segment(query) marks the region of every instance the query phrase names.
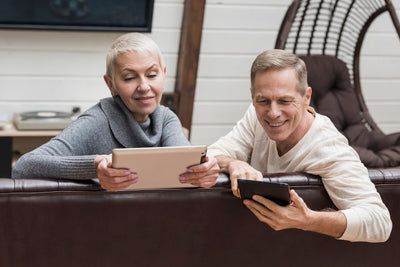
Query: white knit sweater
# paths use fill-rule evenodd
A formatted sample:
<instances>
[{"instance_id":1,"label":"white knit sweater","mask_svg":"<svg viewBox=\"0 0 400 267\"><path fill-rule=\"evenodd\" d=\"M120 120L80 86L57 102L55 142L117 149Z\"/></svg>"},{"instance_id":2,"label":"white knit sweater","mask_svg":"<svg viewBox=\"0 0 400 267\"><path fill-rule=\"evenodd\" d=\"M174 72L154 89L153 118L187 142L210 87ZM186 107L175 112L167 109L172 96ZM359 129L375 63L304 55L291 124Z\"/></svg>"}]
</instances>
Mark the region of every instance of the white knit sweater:
<instances>
[{"instance_id":1,"label":"white knit sweater","mask_svg":"<svg viewBox=\"0 0 400 267\"><path fill-rule=\"evenodd\" d=\"M348 144L347 140L334 126L328 118L316 113L316 118L308 132L292 149L282 156L278 155L275 142L269 138L258 121L254 107L251 105L243 117L237 124L232 131L210 146L208 150L208 156L224 155L249 162L253 167L263 173L290 172L304 172L321 176L325 188L336 207L345 214L347 221L347 228L340 239L353 241L381 242L388 239L391 233L392 225L389 213L374 185L369 178L367 169L361 162L358 155Z\"/></svg>"}]
</instances>

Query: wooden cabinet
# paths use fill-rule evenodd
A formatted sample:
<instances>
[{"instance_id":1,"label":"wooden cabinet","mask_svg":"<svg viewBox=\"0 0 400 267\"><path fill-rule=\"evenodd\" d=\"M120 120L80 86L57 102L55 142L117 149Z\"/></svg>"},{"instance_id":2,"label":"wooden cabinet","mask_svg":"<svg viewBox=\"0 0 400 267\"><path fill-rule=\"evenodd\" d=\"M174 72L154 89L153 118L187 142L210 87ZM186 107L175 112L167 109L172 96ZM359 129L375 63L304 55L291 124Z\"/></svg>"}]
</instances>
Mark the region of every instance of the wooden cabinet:
<instances>
[{"instance_id":1,"label":"wooden cabinet","mask_svg":"<svg viewBox=\"0 0 400 267\"><path fill-rule=\"evenodd\" d=\"M13 165L18 158L23 154L28 152L45 143L53 137L62 132L58 130L26 130L22 131L18 130L13 126L0 131L0 178L11 178L11 170Z\"/></svg>"}]
</instances>

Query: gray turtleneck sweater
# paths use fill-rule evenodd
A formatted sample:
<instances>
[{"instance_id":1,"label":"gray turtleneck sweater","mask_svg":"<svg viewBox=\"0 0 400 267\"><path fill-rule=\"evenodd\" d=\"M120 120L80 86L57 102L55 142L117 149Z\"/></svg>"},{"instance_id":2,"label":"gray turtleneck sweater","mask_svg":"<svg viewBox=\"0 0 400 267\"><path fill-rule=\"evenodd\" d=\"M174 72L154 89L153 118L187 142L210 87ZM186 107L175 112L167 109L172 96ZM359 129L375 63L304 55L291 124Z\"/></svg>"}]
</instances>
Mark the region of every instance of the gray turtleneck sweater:
<instances>
[{"instance_id":1,"label":"gray turtleneck sweater","mask_svg":"<svg viewBox=\"0 0 400 267\"><path fill-rule=\"evenodd\" d=\"M69 126L58 135L45 144L24 155L17 161L12 170L12 178L43 178L88 179L97 178L94 160L96 155L103 154L110 154L114 148L146 147L181 146L190 145L183 132L180 121L172 111L163 106L158 106L145 122L138 123L119 97L104 99L81 115Z\"/></svg>"}]
</instances>

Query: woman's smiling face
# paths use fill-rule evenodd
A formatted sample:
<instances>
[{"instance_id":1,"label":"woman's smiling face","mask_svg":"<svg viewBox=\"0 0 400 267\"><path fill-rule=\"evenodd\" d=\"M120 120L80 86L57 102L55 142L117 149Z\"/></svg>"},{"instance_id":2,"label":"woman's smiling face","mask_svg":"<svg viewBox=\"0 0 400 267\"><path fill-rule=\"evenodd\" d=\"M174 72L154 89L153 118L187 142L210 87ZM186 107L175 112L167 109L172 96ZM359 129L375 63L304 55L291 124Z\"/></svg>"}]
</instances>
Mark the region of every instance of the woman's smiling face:
<instances>
[{"instance_id":1,"label":"woman's smiling face","mask_svg":"<svg viewBox=\"0 0 400 267\"><path fill-rule=\"evenodd\" d=\"M254 87L252 93L253 104L256 111L258 120L268 135L272 140L276 141L278 146L291 147L299 141L304 135L303 125L307 125L307 109L311 96L311 88L308 88L304 97L297 91L298 81L294 68L287 68L282 70L277 70L261 71L256 73L254 81Z\"/></svg>"},{"instance_id":2,"label":"woman's smiling face","mask_svg":"<svg viewBox=\"0 0 400 267\"><path fill-rule=\"evenodd\" d=\"M154 112L161 100L162 94L164 88L165 72L166 70L161 67L159 58L151 53L146 51L142 52L125 52L118 55L115 61L113 77L113 81L107 75L104 78L113 96L119 95L124 103L138 122L142 122L146 121L149 115Z\"/></svg>"}]
</instances>

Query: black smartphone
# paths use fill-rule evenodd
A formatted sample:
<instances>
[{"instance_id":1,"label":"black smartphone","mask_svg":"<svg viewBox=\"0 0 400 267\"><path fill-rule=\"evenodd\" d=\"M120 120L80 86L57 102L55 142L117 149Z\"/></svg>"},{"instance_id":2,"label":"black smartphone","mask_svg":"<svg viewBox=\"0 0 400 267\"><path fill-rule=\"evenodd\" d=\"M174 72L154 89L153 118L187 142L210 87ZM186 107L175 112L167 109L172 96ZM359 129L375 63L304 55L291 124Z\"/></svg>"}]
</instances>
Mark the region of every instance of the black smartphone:
<instances>
[{"instance_id":1,"label":"black smartphone","mask_svg":"<svg viewBox=\"0 0 400 267\"><path fill-rule=\"evenodd\" d=\"M290 195L289 191L290 189L288 184L284 183L280 183L260 181L238 179L238 186L240 193L242 199L252 199L252 195L259 195L273 201L278 204L282 206L286 206L290 204Z\"/></svg>"}]
</instances>

